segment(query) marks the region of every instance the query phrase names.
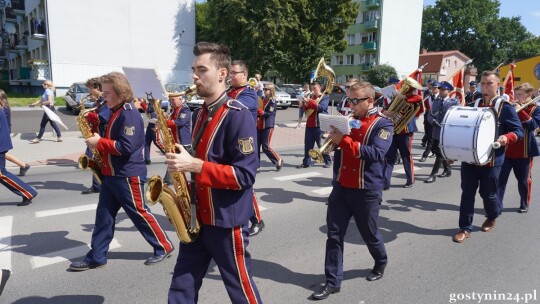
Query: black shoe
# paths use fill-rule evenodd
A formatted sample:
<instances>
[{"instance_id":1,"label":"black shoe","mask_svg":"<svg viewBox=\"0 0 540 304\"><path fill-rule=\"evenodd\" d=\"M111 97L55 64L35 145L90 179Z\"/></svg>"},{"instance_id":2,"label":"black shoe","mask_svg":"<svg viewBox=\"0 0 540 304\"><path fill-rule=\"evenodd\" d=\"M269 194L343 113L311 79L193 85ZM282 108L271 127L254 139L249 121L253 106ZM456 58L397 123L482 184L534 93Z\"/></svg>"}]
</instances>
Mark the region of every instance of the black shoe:
<instances>
[{"instance_id":1,"label":"black shoe","mask_svg":"<svg viewBox=\"0 0 540 304\"><path fill-rule=\"evenodd\" d=\"M257 168L256 171L258 174L260 172L260 168Z\"/></svg>"},{"instance_id":2,"label":"black shoe","mask_svg":"<svg viewBox=\"0 0 540 304\"><path fill-rule=\"evenodd\" d=\"M7 281L10 277L11 274L10 270L2 269L1 272L0 289L0 295L1 295L5 287Z\"/></svg>"},{"instance_id":3,"label":"black shoe","mask_svg":"<svg viewBox=\"0 0 540 304\"><path fill-rule=\"evenodd\" d=\"M423 141L421 144L422 147L425 147L426 145L425 141L424 143Z\"/></svg>"},{"instance_id":4,"label":"black shoe","mask_svg":"<svg viewBox=\"0 0 540 304\"><path fill-rule=\"evenodd\" d=\"M155 255L147 259L144 264L147 265L153 265L163 261L165 259L171 256L171 254L174 249L169 252L165 254L161 255Z\"/></svg>"},{"instance_id":5,"label":"black shoe","mask_svg":"<svg viewBox=\"0 0 540 304\"><path fill-rule=\"evenodd\" d=\"M431 175L428 177L429 178L425 180L424 183L434 183L436 181L436 177L435 175Z\"/></svg>"},{"instance_id":6,"label":"black shoe","mask_svg":"<svg viewBox=\"0 0 540 304\"><path fill-rule=\"evenodd\" d=\"M89 188L85 190L81 191L81 194L85 194L83 195L90 194L99 193L99 189L95 188L96 187L93 187Z\"/></svg>"},{"instance_id":7,"label":"black shoe","mask_svg":"<svg viewBox=\"0 0 540 304\"><path fill-rule=\"evenodd\" d=\"M332 294L338 293L340 292L340 288L338 287L332 287L330 286L326 283L325 285L321 287L318 291L314 292L311 296L313 299L322 300L327 298Z\"/></svg>"},{"instance_id":8,"label":"black shoe","mask_svg":"<svg viewBox=\"0 0 540 304\"><path fill-rule=\"evenodd\" d=\"M295 167L298 169L304 168L308 168L311 166L309 165L302 164Z\"/></svg>"},{"instance_id":9,"label":"black shoe","mask_svg":"<svg viewBox=\"0 0 540 304\"><path fill-rule=\"evenodd\" d=\"M265 226L264 222L262 219L259 223L255 224L252 225L249 229L249 236L254 236L258 234L262 231Z\"/></svg>"},{"instance_id":10,"label":"black shoe","mask_svg":"<svg viewBox=\"0 0 540 304\"><path fill-rule=\"evenodd\" d=\"M437 156L433 153L432 152L429 156L429 158L433 158Z\"/></svg>"},{"instance_id":11,"label":"black shoe","mask_svg":"<svg viewBox=\"0 0 540 304\"><path fill-rule=\"evenodd\" d=\"M383 277L385 269L385 267L375 267L371 272L366 278L369 281L375 281L380 279Z\"/></svg>"},{"instance_id":12,"label":"black shoe","mask_svg":"<svg viewBox=\"0 0 540 304\"><path fill-rule=\"evenodd\" d=\"M283 164L283 160L281 159L280 159L277 164L276 166L276 170L279 172L282 168Z\"/></svg>"},{"instance_id":13,"label":"black shoe","mask_svg":"<svg viewBox=\"0 0 540 304\"><path fill-rule=\"evenodd\" d=\"M17 206L27 206L31 204L32 203L32 199L23 198L23 201L22 202L17 204Z\"/></svg>"},{"instance_id":14,"label":"black shoe","mask_svg":"<svg viewBox=\"0 0 540 304\"><path fill-rule=\"evenodd\" d=\"M425 162L426 161L426 157L420 157L422 158L418 161L421 162Z\"/></svg>"},{"instance_id":15,"label":"black shoe","mask_svg":"<svg viewBox=\"0 0 540 304\"><path fill-rule=\"evenodd\" d=\"M407 183L402 187L405 188L411 188L413 184L414 183Z\"/></svg>"},{"instance_id":16,"label":"black shoe","mask_svg":"<svg viewBox=\"0 0 540 304\"><path fill-rule=\"evenodd\" d=\"M151 163L151 160L145 160L145 164L148 165L152 164Z\"/></svg>"},{"instance_id":17,"label":"black shoe","mask_svg":"<svg viewBox=\"0 0 540 304\"><path fill-rule=\"evenodd\" d=\"M526 207L524 208L520 208L518 209L518 213L527 213L528 212L528 208Z\"/></svg>"},{"instance_id":18,"label":"black shoe","mask_svg":"<svg viewBox=\"0 0 540 304\"><path fill-rule=\"evenodd\" d=\"M91 264L84 261L79 261L81 262L74 262L70 264L69 269L69 270L77 272L84 271L91 269L100 268L105 266L106 264L107 263L101 264Z\"/></svg>"},{"instance_id":19,"label":"black shoe","mask_svg":"<svg viewBox=\"0 0 540 304\"><path fill-rule=\"evenodd\" d=\"M443 173L437 176L442 178L446 177L450 177L452 173L451 174L451 170L446 170L442 172Z\"/></svg>"},{"instance_id":20,"label":"black shoe","mask_svg":"<svg viewBox=\"0 0 540 304\"><path fill-rule=\"evenodd\" d=\"M30 165L26 164L25 165L25 166L21 168L20 167L20 171L18 175L19 176L25 176L26 172L30 169Z\"/></svg>"}]
</instances>

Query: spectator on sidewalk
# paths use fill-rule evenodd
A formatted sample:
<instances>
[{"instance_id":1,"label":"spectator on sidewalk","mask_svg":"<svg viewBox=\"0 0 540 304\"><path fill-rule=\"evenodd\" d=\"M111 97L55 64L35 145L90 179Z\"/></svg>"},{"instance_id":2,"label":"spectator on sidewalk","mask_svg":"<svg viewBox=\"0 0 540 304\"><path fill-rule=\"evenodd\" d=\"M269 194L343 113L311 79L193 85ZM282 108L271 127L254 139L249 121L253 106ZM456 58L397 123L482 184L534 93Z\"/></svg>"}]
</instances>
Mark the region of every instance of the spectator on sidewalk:
<instances>
[{"instance_id":1,"label":"spectator on sidewalk","mask_svg":"<svg viewBox=\"0 0 540 304\"><path fill-rule=\"evenodd\" d=\"M55 112L54 101L54 94L55 88L51 80L44 80L43 87L45 90L40 100L38 100L30 105L30 108L40 104L40 107L48 107L51 111ZM30 143L35 144L39 143L45 131L45 127L48 122L53 129L57 137L54 141L57 142L62 142L60 130L55 122L50 119L48 115L44 111L40 125L40 129L37 137L31 140Z\"/></svg>"}]
</instances>

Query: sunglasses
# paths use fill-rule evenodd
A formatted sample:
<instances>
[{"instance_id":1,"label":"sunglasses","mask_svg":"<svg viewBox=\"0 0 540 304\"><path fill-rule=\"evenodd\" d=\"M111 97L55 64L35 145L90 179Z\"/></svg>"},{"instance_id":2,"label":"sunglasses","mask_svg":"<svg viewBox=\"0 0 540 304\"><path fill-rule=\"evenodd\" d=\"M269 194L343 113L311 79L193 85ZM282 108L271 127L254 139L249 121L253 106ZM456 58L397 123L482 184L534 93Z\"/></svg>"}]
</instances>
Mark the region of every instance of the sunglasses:
<instances>
[{"instance_id":1,"label":"sunglasses","mask_svg":"<svg viewBox=\"0 0 540 304\"><path fill-rule=\"evenodd\" d=\"M356 105L365 100L369 99L370 97L357 98L353 98L347 97L346 101L351 104L354 105Z\"/></svg>"}]
</instances>

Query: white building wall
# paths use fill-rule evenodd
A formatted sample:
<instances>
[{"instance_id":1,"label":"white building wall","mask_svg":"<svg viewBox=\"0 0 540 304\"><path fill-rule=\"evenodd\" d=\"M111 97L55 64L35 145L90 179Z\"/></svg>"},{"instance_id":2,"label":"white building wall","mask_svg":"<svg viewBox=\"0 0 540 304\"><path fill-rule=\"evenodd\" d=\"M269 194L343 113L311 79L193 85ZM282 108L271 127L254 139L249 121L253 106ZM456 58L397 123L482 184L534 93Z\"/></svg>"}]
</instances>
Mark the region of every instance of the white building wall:
<instances>
[{"instance_id":1,"label":"white building wall","mask_svg":"<svg viewBox=\"0 0 540 304\"><path fill-rule=\"evenodd\" d=\"M157 68L164 82L175 82L180 83L193 81L190 76L193 57L192 50L195 43L195 0L162 0L155 2L144 0L91 0L78 1L68 0L48 0L47 4L48 16L48 31L53 81L58 88L66 88L74 82L84 81L91 77L99 76L112 71L122 71L121 66L152 68Z\"/></svg>"},{"instance_id":2,"label":"white building wall","mask_svg":"<svg viewBox=\"0 0 540 304\"><path fill-rule=\"evenodd\" d=\"M379 52L378 64L389 64L395 68L400 78L403 75L408 75L418 68L418 62L420 46L423 6L423 0L381 0L381 12L382 16L379 34L379 42L378 46Z\"/></svg>"}]
</instances>

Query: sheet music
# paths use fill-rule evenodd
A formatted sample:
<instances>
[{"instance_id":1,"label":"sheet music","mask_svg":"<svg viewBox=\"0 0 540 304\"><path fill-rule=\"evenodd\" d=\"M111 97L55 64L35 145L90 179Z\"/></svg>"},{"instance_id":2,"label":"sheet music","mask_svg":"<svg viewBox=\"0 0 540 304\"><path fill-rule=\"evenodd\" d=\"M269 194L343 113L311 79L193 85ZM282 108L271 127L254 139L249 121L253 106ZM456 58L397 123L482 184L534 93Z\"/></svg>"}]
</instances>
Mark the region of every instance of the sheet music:
<instances>
[{"instance_id":1,"label":"sheet music","mask_svg":"<svg viewBox=\"0 0 540 304\"><path fill-rule=\"evenodd\" d=\"M346 135L350 134L351 128L349 122L349 117L347 116L337 115L319 114L320 127L323 132L328 132L333 130L329 126L333 126L342 133Z\"/></svg>"}]
</instances>

